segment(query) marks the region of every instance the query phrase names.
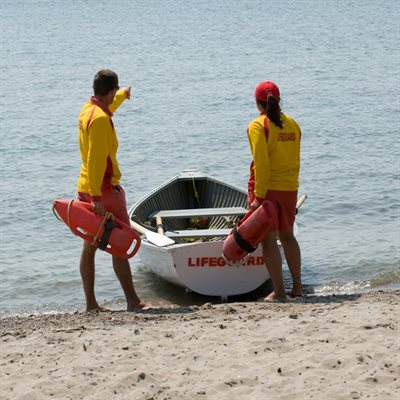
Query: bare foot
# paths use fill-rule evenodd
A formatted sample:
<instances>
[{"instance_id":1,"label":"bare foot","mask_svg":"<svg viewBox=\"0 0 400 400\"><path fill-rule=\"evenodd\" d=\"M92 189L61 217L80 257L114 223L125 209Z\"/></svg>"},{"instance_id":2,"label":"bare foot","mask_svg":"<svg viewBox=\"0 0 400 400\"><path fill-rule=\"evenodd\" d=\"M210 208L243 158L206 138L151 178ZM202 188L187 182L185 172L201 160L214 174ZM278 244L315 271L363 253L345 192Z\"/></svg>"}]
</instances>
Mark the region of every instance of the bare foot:
<instances>
[{"instance_id":1,"label":"bare foot","mask_svg":"<svg viewBox=\"0 0 400 400\"><path fill-rule=\"evenodd\" d=\"M260 299L260 301L267 302L285 302L287 299L286 294L285 294L278 296L277 296L274 291L264 298Z\"/></svg>"}]
</instances>

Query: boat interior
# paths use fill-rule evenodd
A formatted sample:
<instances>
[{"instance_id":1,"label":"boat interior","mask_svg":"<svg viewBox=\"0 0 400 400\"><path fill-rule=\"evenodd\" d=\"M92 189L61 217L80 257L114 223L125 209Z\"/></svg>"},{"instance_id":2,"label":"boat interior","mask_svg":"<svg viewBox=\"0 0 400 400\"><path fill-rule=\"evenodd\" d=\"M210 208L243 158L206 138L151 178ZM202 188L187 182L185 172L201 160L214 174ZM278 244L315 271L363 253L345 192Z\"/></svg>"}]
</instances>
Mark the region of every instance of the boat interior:
<instances>
[{"instance_id":1,"label":"boat interior","mask_svg":"<svg viewBox=\"0 0 400 400\"><path fill-rule=\"evenodd\" d=\"M167 236L173 237L177 243L185 243L189 241L197 241L222 240L227 236L234 225L246 212L247 200L247 192L209 177L184 177L175 179L156 189L141 200L129 211L132 219L149 229L160 232L160 227Z\"/></svg>"}]
</instances>

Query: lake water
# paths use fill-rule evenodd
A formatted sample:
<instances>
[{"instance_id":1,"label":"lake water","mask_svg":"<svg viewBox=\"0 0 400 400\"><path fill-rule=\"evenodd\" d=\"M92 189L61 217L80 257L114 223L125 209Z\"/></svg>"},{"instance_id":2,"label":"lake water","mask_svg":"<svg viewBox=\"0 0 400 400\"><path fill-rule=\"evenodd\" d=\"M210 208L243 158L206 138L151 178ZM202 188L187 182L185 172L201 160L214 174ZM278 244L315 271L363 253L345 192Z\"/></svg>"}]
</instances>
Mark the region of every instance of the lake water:
<instances>
[{"instance_id":1,"label":"lake water","mask_svg":"<svg viewBox=\"0 0 400 400\"><path fill-rule=\"evenodd\" d=\"M400 139L400 105L399 4L397 0L348 1L304 0L294 1L116 0L112 2L101 0L2 0L0 9L1 43L1 77L0 119L1 125L1 221L0 309L2 313L58 311L82 308L83 296L78 266L81 242L53 217L50 206L54 198L75 196L80 163L77 141L77 117L80 109L90 95L93 76L100 68L109 68L118 72L121 86L132 85L133 98L124 104L114 117L120 143L119 159L128 206L161 183L187 168L194 168L242 187L246 186L250 156L246 133L247 123L257 115L253 97L254 86L261 80L274 80L281 88L283 110L299 122L303 132L300 192L310 195L298 216L299 236L303 259L303 279L307 290L319 293L400 288ZM155 278L136 256L132 262L136 289L144 299L157 304L204 301ZM109 256L101 252L97 257L96 291L99 300L115 307L124 307L124 298L114 275Z\"/></svg>"}]
</instances>

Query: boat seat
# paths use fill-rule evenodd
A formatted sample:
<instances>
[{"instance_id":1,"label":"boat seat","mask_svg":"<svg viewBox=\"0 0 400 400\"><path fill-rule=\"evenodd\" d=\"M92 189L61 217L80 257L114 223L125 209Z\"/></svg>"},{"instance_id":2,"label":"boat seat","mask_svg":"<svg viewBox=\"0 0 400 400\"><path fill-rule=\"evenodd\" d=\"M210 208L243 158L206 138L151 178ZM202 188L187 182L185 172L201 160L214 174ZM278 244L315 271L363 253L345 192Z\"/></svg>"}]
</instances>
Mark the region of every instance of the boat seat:
<instances>
[{"instance_id":1,"label":"boat seat","mask_svg":"<svg viewBox=\"0 0 400 400\"><path fill-rule=\"evenodd\" d=\"M187 209L169 210L159 211L154 213L149 217L154 218L158 217L165 218L184 218L208 216L240 216L246 214L248 210L243 207L222 207L218 208L201 208Z\"/></svg>"},{"instance_id":2,"label":"boat seat","mask_svg":"<svg viewBox=\"0 0 400 400\"><path fill-rule=\"evenodd\" d=\"M211 237L221 237L228 236L232 229L200 229L192 230L169 231L165 231L165 235L170 238L190 238Z\"/></svg>"}]
</instances>

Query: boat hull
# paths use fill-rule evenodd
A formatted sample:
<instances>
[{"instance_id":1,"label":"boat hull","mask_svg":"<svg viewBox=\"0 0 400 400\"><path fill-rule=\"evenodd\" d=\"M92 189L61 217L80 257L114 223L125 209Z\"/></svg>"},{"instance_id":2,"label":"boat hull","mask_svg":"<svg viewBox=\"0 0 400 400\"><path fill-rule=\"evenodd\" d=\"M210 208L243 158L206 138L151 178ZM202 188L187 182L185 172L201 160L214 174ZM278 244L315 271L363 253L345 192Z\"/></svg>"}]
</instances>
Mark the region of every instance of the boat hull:
<instances>
[{"instance_id":1,"label":"boat hull","mask_svg":"<svg viewBox=\"0 0 400 400\"><path fill-rule=\"evenodd\" d=\"M228 265L222 256L223 241L213 242L204 242L188 244L179 244L168 247L157 247L143 240L139 253L142 261L151 271L160 277L174 284L203 295L224 297L251 292L261 286L269 277L262 255L261 247L259 248L241 263L234 265Z\"/></svg>"}]
</instances>

